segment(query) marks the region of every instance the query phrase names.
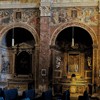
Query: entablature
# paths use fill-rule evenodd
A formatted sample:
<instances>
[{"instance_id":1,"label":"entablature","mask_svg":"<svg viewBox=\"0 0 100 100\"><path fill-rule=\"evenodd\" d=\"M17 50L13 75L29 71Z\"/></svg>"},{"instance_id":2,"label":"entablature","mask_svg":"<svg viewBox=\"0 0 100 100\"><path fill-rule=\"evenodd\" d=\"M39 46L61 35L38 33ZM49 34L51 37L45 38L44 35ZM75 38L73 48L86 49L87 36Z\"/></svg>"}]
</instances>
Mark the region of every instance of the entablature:
<instances>
[{"instance_id":1,"label":"entablature","mask_svg":"<svg viewBox=\"0 0 100 100\"><path fill-rule=\"evenodd\" d=\"M30 3L29 1L27 2L22 2L19 0L15 1L17 0L13 1L15 0L11 1L13 0L9 1L11 0L7 1L0 0L0 8L6 8L4 9L9 8L35 8L41 6L39 5L44 6L59 7L68 7L83 6L98 6L99 5L98 2L100 1L96 0L90 0L92 1L88 0L89 1L85 0L43 0L39 1L41 0L34 1L30 0Z\"/></svg>"},{"instance_id":2,"label":"entablature","mask_svg":"<svg viewBox=\"0 0 100 100\"><path fill-rule=\"evenodd\" d=\"M16 2L10 2L2 1L4 2L0 2L0 9L1 9L5 8L3 9L11 8L38 8L39 6L39 4L35 3L23 3L15 1Z\"/></svg>"},{"instance_id":3,"label":"entablature","mask_svg":"<svg viewBox=\"0 0 100 100\"><path fill-rule=\"evenodd\" d=\"M53 8L54 7L74 7L87 6L87 7L90 6L98 6L98 2L68 2L62 3L58 2L60 3L55 3L51 4Z\"/></svg>"}]
</instances>

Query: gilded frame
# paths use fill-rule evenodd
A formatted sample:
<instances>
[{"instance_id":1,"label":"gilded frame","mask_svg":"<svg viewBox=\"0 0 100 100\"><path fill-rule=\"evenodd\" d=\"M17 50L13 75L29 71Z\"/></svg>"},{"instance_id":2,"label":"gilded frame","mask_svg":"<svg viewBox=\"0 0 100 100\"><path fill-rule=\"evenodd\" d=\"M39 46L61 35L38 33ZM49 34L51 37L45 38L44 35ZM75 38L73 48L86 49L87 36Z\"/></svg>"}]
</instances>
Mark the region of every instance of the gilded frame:
<instances>
[{"instance_id":1,"label":"gilded frame","mask_svg":"<svg viewBox=\"0 0 100 100\"><path fill-rule=\"evenodd\" d=\"M76 74L76 75L80 73L80 53L78 52L69 52L68 55L68 66L67 64L68 69L67 67L68 74L72 74L70 75L75 74Z\"/></svg>"}]
</instances>

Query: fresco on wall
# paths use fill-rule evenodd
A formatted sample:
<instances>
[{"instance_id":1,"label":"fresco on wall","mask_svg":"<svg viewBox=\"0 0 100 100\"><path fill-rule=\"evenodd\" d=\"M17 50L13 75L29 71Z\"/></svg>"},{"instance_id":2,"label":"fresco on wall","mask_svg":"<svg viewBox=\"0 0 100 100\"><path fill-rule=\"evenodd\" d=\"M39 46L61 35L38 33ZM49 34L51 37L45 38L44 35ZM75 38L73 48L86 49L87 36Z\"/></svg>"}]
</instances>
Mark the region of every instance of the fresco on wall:
<instances>
[{"instance_id":1,"label":"fresco on wall","mask_svg":"<svg viewBox=\"0 0 100 100\"><path fill-rule=\"evenodd\" d=\"M93 7L88 8L90 7L87 7L83 8L56 8L52 9L51 14L51 25L54 25L65 22L71 22L76 21L90 25L97 25L98 23L98 12L96 8L91 8Z\"/></svg>"},{"instance_id":2,"label":"fresco on wall","mask_svg":"<svg viewBox=\"0 0 100 100\"><path fill-rule=\"evenodd\" d=\"M1 73L9 73L10 71L10 63L9 59L10 59L7 53L6 49L4 49L6 50L2 49L2 53L1 60L2 64L1 62Z\"/></svg>"},{"instance_id":3,"label":"fresco on wall","mask_svg":"<svg viewBox=\"0 0 100 100\"><path fill-rule=\"evenodd\" d=\"M39 10L37 9L13 9L15 10L9 9L1 9L0 12L0 25L5 25L6 24L13 23L13 21L16 22L20 22L18 21L22 22L26 22L31 24L29 25L36 26L39 22Z\"/></svg>"},{"instance_id":4,"label":"fresco on wall","mask_svg":"<svg viewBox=\"0 0 100 100\"><path fill-rule=\"evenodd\" d=\"M10 23L11 19L12 15L11 17L12 13L12 10L0 10L0 24L6 23L4 24Z\"/></svg>"}]
</instances>

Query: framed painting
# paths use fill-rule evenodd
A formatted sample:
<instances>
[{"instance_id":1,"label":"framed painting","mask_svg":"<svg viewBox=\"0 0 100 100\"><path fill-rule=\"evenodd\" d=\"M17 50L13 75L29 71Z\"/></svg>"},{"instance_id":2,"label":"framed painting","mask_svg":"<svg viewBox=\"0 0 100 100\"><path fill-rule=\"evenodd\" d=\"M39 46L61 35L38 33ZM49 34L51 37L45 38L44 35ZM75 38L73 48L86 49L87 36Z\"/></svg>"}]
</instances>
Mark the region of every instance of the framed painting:
<instances>
[{"instance_id":1,"label":"framed painting","mask_svg":"<svg viewBox=\"0 0 100 100\"><path fill-rule=\"evenodd\" d=\"M80 56L78 52L72 52L68 54L68 64L67 68L68 66L67 70L68 68L68 73L70 74L74 74L72 73L77 74L78 74L80 69L79 66L80 68Z\"/></svg>"}]
</instances>

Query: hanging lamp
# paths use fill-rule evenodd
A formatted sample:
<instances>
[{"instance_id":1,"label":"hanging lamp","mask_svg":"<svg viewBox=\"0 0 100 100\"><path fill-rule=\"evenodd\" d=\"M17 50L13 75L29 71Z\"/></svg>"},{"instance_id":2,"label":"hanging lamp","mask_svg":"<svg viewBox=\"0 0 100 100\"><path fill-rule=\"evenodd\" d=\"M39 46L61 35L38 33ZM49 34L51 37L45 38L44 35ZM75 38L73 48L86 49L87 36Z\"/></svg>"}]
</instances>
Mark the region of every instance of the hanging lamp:
<instances>
[{"instance_id":1,"label":"hanging lamp","mask_svg":"<svg viewBox=\"0 0 100 100\"><path fill-rule=\"evenodd\" d=\"M13 24L12 35L12 46L14 46L14 41L15 43L14 36L14 17L13 20Z\"/></svg>"},{"instance_id":2,"label":"hanging lamp","mask_svg":"<svg viewBox=\"0 0 100 100\"><path fill-rule=\"evenodd\" d=\"M73 48L75 45L74 34L74 27L72 27L72 38L71 47Z\"/></svg>"},{"instance_id":3,"label":"hanging lamp","mask_svg":"<svg viewBox=\"0 0 100 100\"><path fill-rule=\"evenodd\" d=\"M14 29L13 27L12 38L12 46L14 46Z\"/></svg>"}]
</instances>

